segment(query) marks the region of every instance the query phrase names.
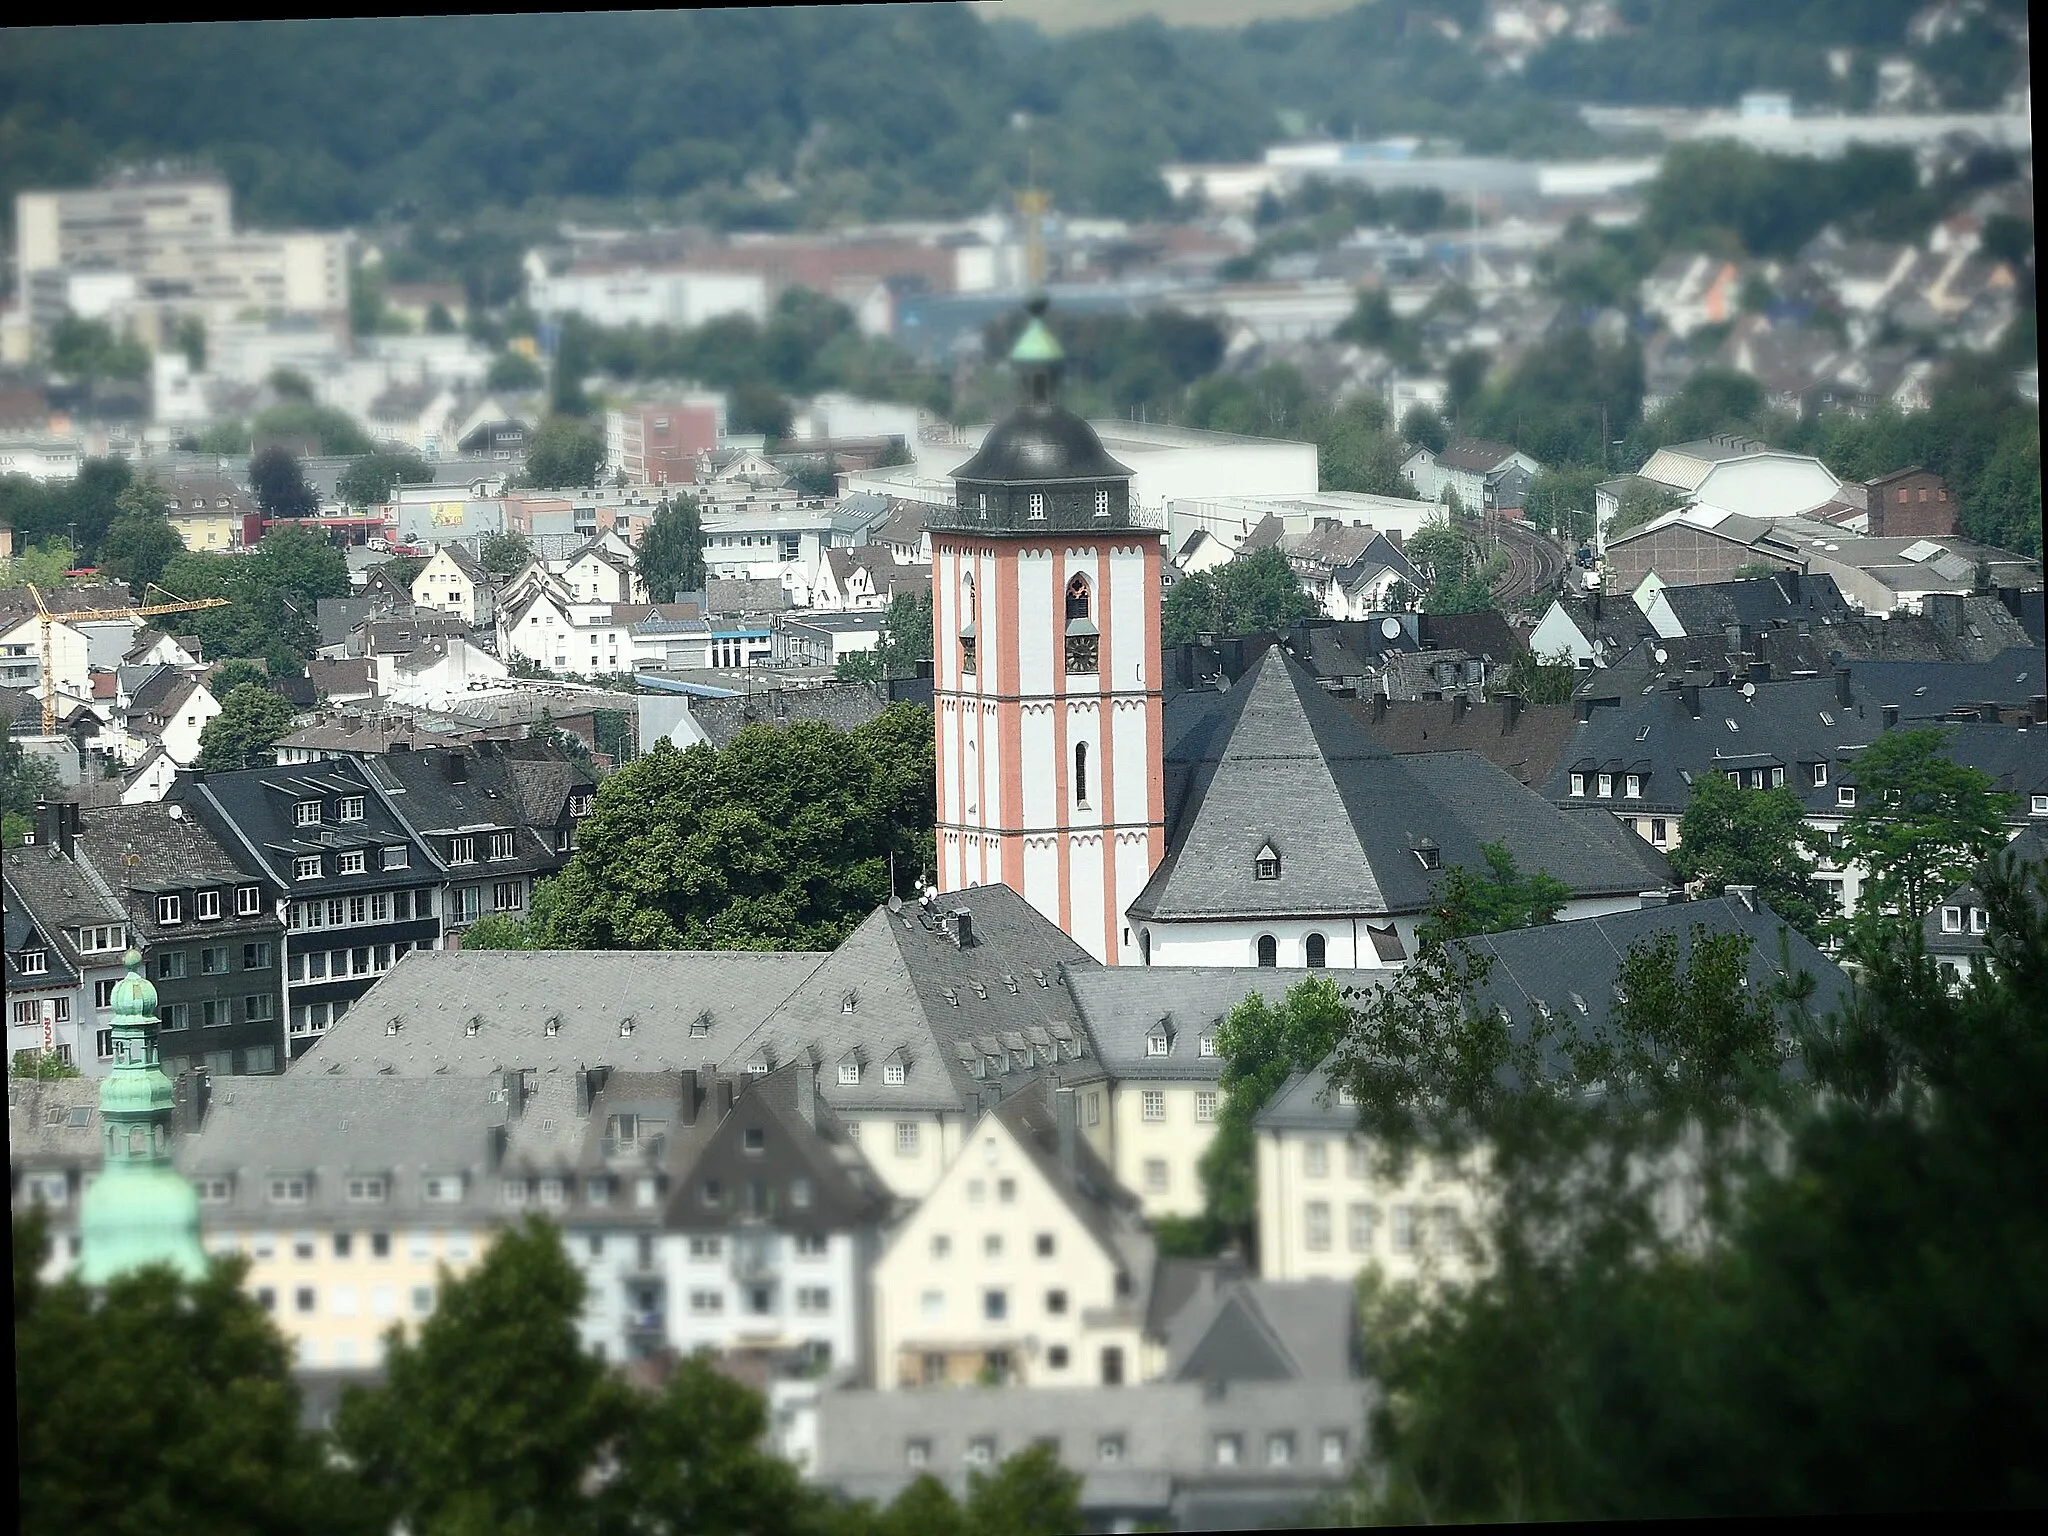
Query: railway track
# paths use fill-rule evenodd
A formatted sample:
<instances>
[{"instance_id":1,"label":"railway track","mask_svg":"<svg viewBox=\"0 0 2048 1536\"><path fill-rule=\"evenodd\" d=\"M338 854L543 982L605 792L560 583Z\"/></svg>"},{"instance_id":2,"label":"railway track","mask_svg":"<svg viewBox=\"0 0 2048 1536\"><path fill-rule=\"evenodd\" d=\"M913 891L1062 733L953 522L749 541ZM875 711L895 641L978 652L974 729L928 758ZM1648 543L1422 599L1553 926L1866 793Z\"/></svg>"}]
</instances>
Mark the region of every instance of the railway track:
<instances>
[{"instance_id":1,"label":"railway track","mask_svg":"<svg viewBox=\"0 0 2048 1536\"><path fill-rule=\"evenodd\" d=\"M1501 551L1508 556L1507 568L1491 588L1495 603L1506 605L1539 593L1552 593L1569 563L1569 556L1555 541L1519 522L1503 519L1497 523Z\"/></svg>"}]
</instances>

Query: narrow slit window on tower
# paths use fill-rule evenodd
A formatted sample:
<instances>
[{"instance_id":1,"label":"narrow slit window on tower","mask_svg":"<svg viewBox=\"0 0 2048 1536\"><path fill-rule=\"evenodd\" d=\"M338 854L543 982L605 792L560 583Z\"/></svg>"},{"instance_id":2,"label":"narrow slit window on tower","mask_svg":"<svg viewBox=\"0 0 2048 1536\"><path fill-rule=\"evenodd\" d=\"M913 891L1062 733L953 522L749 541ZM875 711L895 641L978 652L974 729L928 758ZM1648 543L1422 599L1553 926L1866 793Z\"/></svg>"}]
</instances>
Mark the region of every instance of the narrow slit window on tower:
<instances>
[{"instance_id":1,"label":"narrow slit window on tower","mask_svg":"<svg viewBox=\"0 0 2048 1536\"><path fill-rule=\"evenodd\" d=\"M1088 743L1076 743L1074 751L1074 795L1076 807L1088 808Z\"/></svg>"}]
</instances>

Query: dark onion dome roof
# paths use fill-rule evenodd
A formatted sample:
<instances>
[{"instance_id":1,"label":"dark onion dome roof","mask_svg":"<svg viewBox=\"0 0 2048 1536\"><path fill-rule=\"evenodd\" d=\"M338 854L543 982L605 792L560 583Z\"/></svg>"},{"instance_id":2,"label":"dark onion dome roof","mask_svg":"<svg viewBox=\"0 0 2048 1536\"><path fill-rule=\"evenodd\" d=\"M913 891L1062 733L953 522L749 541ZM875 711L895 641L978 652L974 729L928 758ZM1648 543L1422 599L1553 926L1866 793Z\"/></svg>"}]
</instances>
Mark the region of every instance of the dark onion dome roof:
<instances>
[{"instance_id":1,"label":"dark onion dome roof","mask_svg":"<svg viewBox=\"0 0 2048 1536\"><path fill-rule=\"evenodd\" d=\"M973 458L953 472L956 481L994 483L1094 481L1131 478L1132 471L1108 455L1094 429L1084 419L1059 404L1058 385L1064 352L1044 320L1047 300L1038 295L1026 306L1032 316L1009 355L1019 381L1022 402L1016 411L992 428Z\"/></svg>"}]
</instances>

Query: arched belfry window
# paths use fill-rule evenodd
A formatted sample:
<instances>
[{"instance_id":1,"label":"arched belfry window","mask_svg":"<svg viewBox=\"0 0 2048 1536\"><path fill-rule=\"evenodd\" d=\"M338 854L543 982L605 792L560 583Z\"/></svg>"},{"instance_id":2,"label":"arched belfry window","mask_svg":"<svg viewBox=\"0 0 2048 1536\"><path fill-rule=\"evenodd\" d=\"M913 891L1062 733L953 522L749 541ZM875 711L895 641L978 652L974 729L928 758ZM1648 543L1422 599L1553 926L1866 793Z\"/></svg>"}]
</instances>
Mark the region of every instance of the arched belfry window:
<instances>
[{"instance_id":1,"label":"arched belfry window","mask_svg":"<svg viewBox=\"0 0 2048 1536\"><path fill-rule=\"evenodd\" d=\"M1091 618L1091 594L1089 584L1085 576L1077 574L1069 582L1066 589L1066 616L1068 620Z\"/></svg>"},{"instance_id":2,"label":"arched belfry window","mask_svg":"<svg viewBox=\"0 0 2048 1536\"><path fill-rule=\"evenodd\" d=\"M1065 588L1066 627L1065 632L1065 672L1070 675L1094 674L1099 671L1100 636L1091 616L1092 594L1087 578L1077 573Z\"/></svg>"},{"instance_id":3,"label":"arched belfry window","mask_svg":"<svg viewBox=\"0 0 2048 1536\"><path fill-rule=\"evenodd\" d=\"M962 576L961 589L961 615L963 624L972 625L977 618L974 580L970 573Z\"/></svg>"},{"instance_id":4,"label":"arched belfry window","mask_svg":"<svg viewBox=\"0 0 2048 1536\"><path fill-rule=\"evenodd\" d=\"M959 638L961 661L961 672L965 675L975 674L978 668L976 613L974 585L972 575L963 575L961 585Z\"/></svg>"}]
</instances>

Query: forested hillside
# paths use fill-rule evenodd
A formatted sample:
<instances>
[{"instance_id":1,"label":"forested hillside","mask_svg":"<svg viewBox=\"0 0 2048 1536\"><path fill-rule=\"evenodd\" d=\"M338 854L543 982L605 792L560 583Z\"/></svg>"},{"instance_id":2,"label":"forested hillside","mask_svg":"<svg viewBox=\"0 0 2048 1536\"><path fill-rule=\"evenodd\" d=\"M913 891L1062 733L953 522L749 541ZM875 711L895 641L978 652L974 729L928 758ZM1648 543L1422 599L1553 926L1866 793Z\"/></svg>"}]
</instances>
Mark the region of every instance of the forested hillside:
<instances>
[{"instance_id":1,"label":"forested hillside","mask_svg":"<svg viewBox=\"0 0 2048 1536\"><path fill-rule=\"evenodd\" d=\"M1289 132L1442 134L1479 153L1588 153L1599 145L1571 108L1581 100L1725 105L1744 88L1789 88L1810 104L1863 105L1878 55L1899 53L1920 0L1827 0L1790 7L1753 0L1623 0L1624 36L1551 42L1520 73L1488 71L1482 0L1379 0L1336 15L1217 31L1169 28L1154 20L1048 39L1024 23L982 20L958 5L872 6L49 28L13 31L0 51L0 191L85 182L119 161L191 156L219 166L234 180L243 218L255 223L336 224L593 199L658 199L665 215L756 225L978 211L1024 183L1028 152L1063 209L1138 217L1164 208L1161 161L1248 158ZM1993 102L2026 61L1990 19L1911 52L1952 107ZM1854 66L1839 77L1826 63L1830 46L1850 47Z\"/></svg>"}]
</instances>

